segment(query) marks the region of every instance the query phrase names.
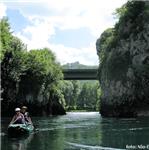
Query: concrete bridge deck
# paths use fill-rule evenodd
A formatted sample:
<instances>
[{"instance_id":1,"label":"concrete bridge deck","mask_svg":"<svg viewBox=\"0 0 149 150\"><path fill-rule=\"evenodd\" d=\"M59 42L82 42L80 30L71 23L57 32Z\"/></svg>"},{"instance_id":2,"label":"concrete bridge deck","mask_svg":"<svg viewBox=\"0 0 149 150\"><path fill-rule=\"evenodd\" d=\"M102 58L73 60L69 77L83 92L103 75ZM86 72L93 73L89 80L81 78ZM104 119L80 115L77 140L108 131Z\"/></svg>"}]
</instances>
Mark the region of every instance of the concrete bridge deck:
<instances>
[{"instance_id":1,"label":"concrete bridge deck","mask_svg":"<svg viewBox=\"0 0 149 150\"><path fill-rule=\"evenodd\" d=\"M98 69L63 69L64 79L65 80L97 80L97 77Z\"/></svg>"}]
</instances>

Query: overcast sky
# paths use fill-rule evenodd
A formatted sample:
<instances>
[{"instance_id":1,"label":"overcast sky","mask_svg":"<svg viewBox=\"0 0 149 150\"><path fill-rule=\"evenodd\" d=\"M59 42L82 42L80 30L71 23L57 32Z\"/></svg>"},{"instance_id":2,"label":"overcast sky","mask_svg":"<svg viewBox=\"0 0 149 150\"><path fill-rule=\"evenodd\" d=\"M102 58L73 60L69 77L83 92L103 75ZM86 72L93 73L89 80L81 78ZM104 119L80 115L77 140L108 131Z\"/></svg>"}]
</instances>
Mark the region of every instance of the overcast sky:
<instances>
[{"instance_id":1,"label":"overcast sky","mask_svg":"<svg viewBox=\"0 0 149 150\"><path fill-rule=\"evenodd\" d=\"M0 18L7 16L11 25L11 27L15 35L21 39L27 46L28 50L32 49L48 47L54 52L56 56L58 61L62 64L78 61L83 64L90 65L98 65L98 58L96 53L96 49L95 45L96 41L100 36L103 31L108 28L113 26L117 20L115 19L113 14L115 11L115 9L121 7L128 0L1 0L0 7Z\"/></svg>"}]
</instances>

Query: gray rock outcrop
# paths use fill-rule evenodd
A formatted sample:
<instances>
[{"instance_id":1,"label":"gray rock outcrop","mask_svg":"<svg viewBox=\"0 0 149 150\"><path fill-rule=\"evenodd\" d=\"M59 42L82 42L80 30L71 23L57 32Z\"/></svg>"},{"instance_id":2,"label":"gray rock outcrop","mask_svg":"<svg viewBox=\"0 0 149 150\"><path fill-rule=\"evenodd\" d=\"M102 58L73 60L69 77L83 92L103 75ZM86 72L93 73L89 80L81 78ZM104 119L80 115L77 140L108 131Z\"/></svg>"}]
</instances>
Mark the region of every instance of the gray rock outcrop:
<instances>
[{"instance_id":1,"label":"gray rock outcrop","mask_svg":"<svg viewBox=\"0 0 149 150\"><path fill-rule=\"evenodd\" d=\"M137 1L135 2L128 2L125 6L128 10L123 17L121 17L115 28L111 30L111 34L106 34L110 31L105 31L97 41L96 45L98 54L101 61L99 68L99 79L102 91L101 100L100 112L102 116L128 117L149 115L149 1ZM137 9L141 6L138 12Z\"/></svg>"}]
</instances>

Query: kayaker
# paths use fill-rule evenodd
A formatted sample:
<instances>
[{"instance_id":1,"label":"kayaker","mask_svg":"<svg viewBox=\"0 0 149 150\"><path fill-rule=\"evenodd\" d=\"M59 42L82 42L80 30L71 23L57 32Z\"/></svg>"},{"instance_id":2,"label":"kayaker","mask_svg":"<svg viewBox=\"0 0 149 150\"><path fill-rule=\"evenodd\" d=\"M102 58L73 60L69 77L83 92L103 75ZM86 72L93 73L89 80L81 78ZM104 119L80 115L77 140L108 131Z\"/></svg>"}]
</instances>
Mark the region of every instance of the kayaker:
<instances>
[{"instance_id":1,"label":"kayaker","mask_svg":"<svg viewBox=\"0 0 149 150\"><path fill-rule=\"evenodd\" d=\"M27 111L27 107L26 106L22 106L21 111L21 112L24 116L26 122L30 124L32 124L32 121L30 117L28 112Z\"/></svg>"},{"instance_id":2,"label":"kayaker","mask_svg":"<svg viewBox=\"0 0 149 150\"><path fill-rule=\"evenodd\" d=\"M16 113L13 117L10 123L11 124L23 124L25 121L24 115L20 112L22 110L19 108L15 108L15 111Z\"/></svg>"}]
</instances>

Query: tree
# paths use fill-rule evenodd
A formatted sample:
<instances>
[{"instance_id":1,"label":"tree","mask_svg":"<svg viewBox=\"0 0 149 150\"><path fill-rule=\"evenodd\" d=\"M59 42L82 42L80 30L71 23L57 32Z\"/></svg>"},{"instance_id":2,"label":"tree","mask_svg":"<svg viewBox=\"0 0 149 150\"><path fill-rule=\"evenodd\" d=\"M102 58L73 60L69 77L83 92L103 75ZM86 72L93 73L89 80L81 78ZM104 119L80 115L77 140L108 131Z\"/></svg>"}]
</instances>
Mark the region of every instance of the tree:
<instances>
[{"instance_id":1,"label":"tree","mask_svg":"<svg viewBox=\"0 0 149 150\"><path fill-rule=\"evenodd\" d=\"M25 51L25 46L18 38L14 37L10 31L10 26L7 18L3 18L0 22L1 32L1 50L0 54L1 64L1 76L2 82L1 80L2 92L2 98L3 100L2 105L3 107L3 103L7 108L12 104L10 103L15 102L17 93L18 91L18 85L20 81L20 77L24 70L23 65L23 55Z\"/></svg>"},{"instance_id":2,"label":"tree","mask_svg":"<svg viewBox=\"0 0 149 150\"><path fill-rule=\"evenodd\" d=\"M99 104L100 98L100 90L98 82L91 83L89 82L85 82L82 86L81 91L78 97L77 104L77 108L79 109L92 110L96 111L94 110L99 110L99 106L100 102Z\"/></svg>"},{"instance_id":3,"label":"tree","mask_svg":"<svg viewBox=\"0 0 149 150\"><path fill-rule=\"evenodd\" d=\"M58 63L56 63L55 56L49 49L45 48L43 49L32 50L26 54L26 58L25 63L26 69L25 74L21 76L21 81L19 85L20 86L18 95L18 99L22 99L25 102L27 102L33 105L40 106L44 106L42 111L49 113L51 112L52 103L55 99L56 101L61 99L63 102L63 95L59 92L59 88L58 83L63 77L61 69Z\"/></svg>"},{"instance_id":4,"label":"tree","mask_svg":"<svg viewBox=\"0 0 149 150\"><path fill-rule=\"evenodd\" d=\"M61 81L61 89L63 93L66 105L66 109L68 109L68 110L73 108L73 93L74 87L72 82L70 81Z\"/></svg>"},{"instance_id":5,"label":"tree","mask_svg":"<svg viewBox=\"0 0 149 150\"><path fill-rule=\"evenodd\" d=\"M24 105L22 104L29 105L30 112L35 115L45 113L50 114L54 111L54 114L59 114L60 110L64 115L64 111L62 107L64 103L64 97L60 89L59 85L59 81L63 79L62 71L60 65L56 61L55 56L50 49L46 48L34 50L27 52L26 47L21 40L11 34L10 30L10 26L7 18L3 18L0 22L1 32L1 61L2 91L2 114L9 115L14 107ZM56 110L52 110L53 107ZM58 112L56 109L58 107Z\"/></svg>"}]
</instances>

